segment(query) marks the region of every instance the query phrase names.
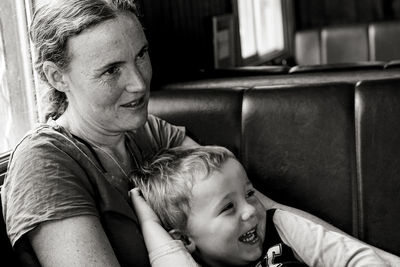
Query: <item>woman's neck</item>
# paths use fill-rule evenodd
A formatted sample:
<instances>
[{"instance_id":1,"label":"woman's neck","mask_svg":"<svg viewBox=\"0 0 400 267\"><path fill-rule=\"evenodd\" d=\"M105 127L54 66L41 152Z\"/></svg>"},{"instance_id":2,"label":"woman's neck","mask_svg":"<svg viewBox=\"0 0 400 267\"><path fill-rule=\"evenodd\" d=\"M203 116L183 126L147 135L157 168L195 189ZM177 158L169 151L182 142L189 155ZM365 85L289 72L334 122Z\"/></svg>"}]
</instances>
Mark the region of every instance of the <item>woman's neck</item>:
<instances>
[{"instance_id":1,"label":"woman's neck","mask_svg":"<svg viewBox=\"0 0 400 267\"><path fill-rule=\"evenodd\" d=\"M72 114L67 109L65 113L60 116L56 121L56 122L71 133L99 147L112 151L119 148L123 145L125 141L125 137L124 132L113 132L98 126L97 124L85 119L81 116Z\"/></svg>"}]
</instances>

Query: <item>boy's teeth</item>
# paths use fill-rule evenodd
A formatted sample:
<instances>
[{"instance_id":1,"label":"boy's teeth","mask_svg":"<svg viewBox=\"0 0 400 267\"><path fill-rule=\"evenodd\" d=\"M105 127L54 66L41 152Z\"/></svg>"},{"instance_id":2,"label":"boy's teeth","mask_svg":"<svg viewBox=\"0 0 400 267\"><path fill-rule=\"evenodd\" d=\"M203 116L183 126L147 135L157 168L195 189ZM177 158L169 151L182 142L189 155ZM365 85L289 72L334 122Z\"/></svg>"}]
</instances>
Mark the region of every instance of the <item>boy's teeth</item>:
<instances>
[{"instance_id":1,"label":"boy's teeth","mask_svg":"<svg viewBox=\"0 0 400 267\"><path fill-rule=\"evenodd\" d=\"M257 242L258 240L259 239L255 228L247 232L239 237L239 241L245 243L253 244Z\"/></svg>"}]
</instances>

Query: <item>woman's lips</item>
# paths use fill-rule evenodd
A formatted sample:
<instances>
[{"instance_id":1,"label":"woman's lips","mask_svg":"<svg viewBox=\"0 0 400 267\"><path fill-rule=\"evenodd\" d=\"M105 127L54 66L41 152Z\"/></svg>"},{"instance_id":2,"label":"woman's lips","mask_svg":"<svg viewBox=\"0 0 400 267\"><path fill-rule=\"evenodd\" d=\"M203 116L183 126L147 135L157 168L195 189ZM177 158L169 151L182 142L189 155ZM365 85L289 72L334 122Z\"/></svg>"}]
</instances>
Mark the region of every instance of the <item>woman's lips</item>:
<instances>
[{"instance_id":1,"label":"woman's lips","mask_svg":"<svg viewBox=\"0 0 400 267\"><path fill-rule=\"evenodd\" d=\"M146 102L145 100L145 96L143 96L130 102L122 105L121 106L125 108L137 108L142 107L145 102Z\"/></svg>"}]
</instances>

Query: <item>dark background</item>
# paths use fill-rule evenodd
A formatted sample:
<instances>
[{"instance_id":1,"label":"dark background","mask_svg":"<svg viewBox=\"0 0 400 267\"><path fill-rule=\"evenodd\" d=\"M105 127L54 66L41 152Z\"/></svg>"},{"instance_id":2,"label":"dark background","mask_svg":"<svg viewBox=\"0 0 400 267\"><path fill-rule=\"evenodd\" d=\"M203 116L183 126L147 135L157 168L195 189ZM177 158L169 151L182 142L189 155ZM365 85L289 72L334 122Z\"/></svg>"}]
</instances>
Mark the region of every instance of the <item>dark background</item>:
<instances>
[{"instance_id":1,"label":"dark background","mask_svg":"<svg viewBox=\"0 0 400 267\"><path fill-rule=\"evenodd\" d=\"M152 61L154 74L153 83L155 87L166 83L196 79L206 70L213 69L213 58L212 35L211 17L233 12L233 0L139 0L140 10L143 15L142 20L150 46L150 54ZM374 21L383 21L400 19L400 0L288 0L293 4L294 16L292 20L295 30L301 30L333 25L362 23ZM271 64L270 61L263 64ZM286 55L290 58L293 55Z\"/></svg>"}]
</instances>

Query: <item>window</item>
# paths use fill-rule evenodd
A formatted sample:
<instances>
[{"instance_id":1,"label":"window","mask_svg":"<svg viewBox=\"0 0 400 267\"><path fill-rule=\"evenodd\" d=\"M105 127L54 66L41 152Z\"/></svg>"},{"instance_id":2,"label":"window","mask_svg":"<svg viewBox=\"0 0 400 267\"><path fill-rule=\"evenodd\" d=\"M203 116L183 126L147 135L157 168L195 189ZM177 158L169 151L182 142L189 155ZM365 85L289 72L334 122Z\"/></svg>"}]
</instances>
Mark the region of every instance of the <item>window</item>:
<instances>
[{"instance_id":1,"label":"window","mask_svg":"<svg viewBox=\"0 0 400 267\"><path fill-rule=\"evenodd\" d=\"M33 74L29 45L27 20L30 21L31 9L31 1L2 0L0 3L0 126L0 155L12 149L27 131L32 128L37 119L37 113L34 95Z\"/></svg>"},{"instance_id":2,"label":"window","mask_svg":"<svg viewBox=\"0 0 400 267\"><path fill-rule=\"evenodd\" d=\"M289 2L282 0L237 0L236 10L239 27L240 47L240 57L243 65L256 65L272 59L286 52L290 47L289 33L290 27L288 20Z\"/></svg>"}]
</instances>

